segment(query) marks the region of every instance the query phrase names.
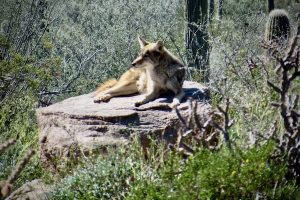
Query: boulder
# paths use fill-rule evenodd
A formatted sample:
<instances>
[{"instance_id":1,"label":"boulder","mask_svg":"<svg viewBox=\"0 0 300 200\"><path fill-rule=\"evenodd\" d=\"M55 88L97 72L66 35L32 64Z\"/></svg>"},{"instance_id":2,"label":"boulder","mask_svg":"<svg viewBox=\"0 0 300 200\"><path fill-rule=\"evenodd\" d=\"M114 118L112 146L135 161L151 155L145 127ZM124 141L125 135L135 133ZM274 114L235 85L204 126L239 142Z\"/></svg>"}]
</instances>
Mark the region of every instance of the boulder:
<instances>
[{"instance_id":1,"label":"boulder","mask_svg":"<svg viewBox=\"0 0 300 200\"><path fill-rule=\"evenodd\" d=\"M16 190L9 195L5 200L44 200L49 199L49 194L51 190L51 187L43 183L41 180L37 179L26 183Z\"/></svg>"},{"instance_id":2,"label":"boulder","mask_svg":"<svg viewBox=\"0 0 300 200\"><path fill-rule=\"evenodd\" d=\"M77 157L79 153L104 150L109 146L116 146L128 143L130 136L134 133L139 134L143 144L143 139L150 134L160 136L166 127L173 127L173 131L169 131L168 136L166 133L164 138L168 140L172 138L172 134L176 133L176 129L180 124L176 113L167 107L166 104L172 102L173 94L162 96L154 101L147 104L143 105L138 108L134 107L134 102L139 101L140 95L112 98L108 103L93 103L94 93L84 95L73 97L47 107L37 109L37 117L39 129L41 156L43 163L47 166L53 168L57 167L54 161L58 158L66 158ZM198 114L202 114L204 120L210 111L208 88L196 82L185 81L183 87L186 95L178 109L185 113L188 107L187 98L191 97L197 101Z\"/></svg>"}]
</instances>

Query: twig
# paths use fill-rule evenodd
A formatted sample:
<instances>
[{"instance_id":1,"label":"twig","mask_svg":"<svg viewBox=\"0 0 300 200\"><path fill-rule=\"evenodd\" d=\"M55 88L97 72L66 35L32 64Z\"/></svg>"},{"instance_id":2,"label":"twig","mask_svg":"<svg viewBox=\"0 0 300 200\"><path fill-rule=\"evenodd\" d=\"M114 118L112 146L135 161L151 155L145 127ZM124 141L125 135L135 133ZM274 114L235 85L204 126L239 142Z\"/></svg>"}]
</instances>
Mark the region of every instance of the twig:
<instances>
[{"instance_id":1,"label":"twig","mask_svg":"<svg viewBox=\"0 0 300 200\"><path fill-rule=\"evenodd\" d=\"M11 139L5 142L5 143L0 145L0 152L4 151L5 150L16 143L16 139Z\"/></svg>"}]
</instances>

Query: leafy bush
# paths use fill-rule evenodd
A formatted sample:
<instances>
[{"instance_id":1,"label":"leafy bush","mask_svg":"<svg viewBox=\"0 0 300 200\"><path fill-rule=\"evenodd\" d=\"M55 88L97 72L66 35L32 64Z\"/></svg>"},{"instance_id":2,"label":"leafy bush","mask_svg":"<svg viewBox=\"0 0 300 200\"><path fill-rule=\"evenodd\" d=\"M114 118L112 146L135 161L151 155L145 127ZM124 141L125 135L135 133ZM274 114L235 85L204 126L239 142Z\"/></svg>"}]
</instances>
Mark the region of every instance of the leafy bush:
<instances>
[{"instance_id":1,"label":"leafy bush","mask_svg":"<svg viewBox=\"0 0 300 200\"><path fill-rule=\"evenodd\" d=\"M5 179L15 166L18 161L25 152L30 148L38 148L38 140L39 142L35 114L35 107L32 105L36 103L36 99L31 96L27 94L22 93L24 96L21 98L17 97L14 100L12 95L9 103L7 103L0 108L0 125L1 139L0 143L3 143L6 139L11 138L17 138L17 144L11 147L6 151L0 153L0 178L1 180ZM26 181L47 176L47 173L42 167L38 156L34 156L30 163L21 174L16 182L15 186L18 187Z\"/></svg>"},{"instance_id":2,"label":"leafy bush","mask_svg":"<svg viewBox=\"0 0 300 200\"><path fill-rule=\"evenodd\" d=\"M241 152L238 149L231 151L224 149L218 152L212 152L208 150L202 149L192 157L191 157L184 163L175 155L171 156L164 166L158 172L158 177L153 180L146 177L140 181L133 184L133 189L126 199L253 199L258 195L262 195L270 199L293 199L295 194L295 188L292 183L287 184L282 180L286 171L284 164L279 165L271 161L270 157L274 148L272 144L268 144L259 148ZM274 189L275 182L277 185L276 191Z\"/></svg>"},{"instance_id":3,"label":"leafy bush","mask_svg":"<svg viewBox=\"0 0 300 200\"><path fill-rule=\"evenodd\" d=\"M46 41L44 34L46 27L40 27L48 21L44 18L45 6L42 1L38 2L24 1L20 2L4 1L0 12L4 14L0 17L1 22L0 43L0 130L1 134L0 143L2 143L9 138L15 138L18 142L6 152L0 154L0 180L4 179L12 170L17 162L28 148L37 148L38 142L38 136L37 125L35 117L35 109L40 105L42 100L40 96L46 83L51 81L57 71L55 70L60 63L58 58L50 55L49 50L50 46L44 45ZM19 186L28 180L43 177L46 173L42 168L38 158L36 155L17 180L15 186Z\"/></svg>"},{"instance_id":4,"label":"leafy bush","mask_svg":"<svg viewBox=\"0 0 300 200\"><path fill-rule=\"evenodd\" d=\"M133 178L136 170L138 170L139 166L139 161L134 159L134 154L127 153L121 152L123 151L113 152L112 151L105 156L101 156L95 160L86 159L83 166L81 166L74 170L74 173L57 183L53 192L50 199L56 200L63 199L84 199L88 200L95 199L124 199L129 190L129 184Z\"/></svg>"},{"instance_id":5,"label":"leafy bush","mask_svg":"<svg viewBox=\"0 0 300 200\"><path fill-rule=\"evenodd\" d=\"M123 149L108 153L108 155L99 158L93 161L88 158L84 165L75 170L74 173L57 183L50 199L253 199L258 196L264 197L268 199L294 199L297 191L297 189L292 182L286 182L284 178L286 171L286 166L282 163L275 163L270 159L275 146L271 142L259 148L253 148L246 151L241 151L237 149L230 151L224 148L219 151L213 151L205 149L201 149L193 156L184 161L180 155L174 152L169 152L161 153L161 150L149 151L160 153L160 155L150 154L153 156L148 160L144 160L143 155L136 149L130 152L123 151Z\"/></svg>"}]
</instances>

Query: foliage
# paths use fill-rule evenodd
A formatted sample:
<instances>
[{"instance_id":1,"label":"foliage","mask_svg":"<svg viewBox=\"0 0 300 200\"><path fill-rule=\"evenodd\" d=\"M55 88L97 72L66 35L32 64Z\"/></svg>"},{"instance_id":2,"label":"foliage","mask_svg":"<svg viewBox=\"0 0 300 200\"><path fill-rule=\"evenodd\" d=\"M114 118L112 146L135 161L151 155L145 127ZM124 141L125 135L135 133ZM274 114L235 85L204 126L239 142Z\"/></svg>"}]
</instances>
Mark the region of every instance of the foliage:
<instances>
[{"instance_id":1,"label":"foliage","mask_svg":"<svg viewBox=\"0 0 300 200\"><path fill-rule=\"evenodd\" d=\"M137 36L140 35L150 41L154 41L160 39L164 40L170 50L178 55L183 55L184 37L182 30L183 28L183 17L177 14L181 7L182 3L178 0L169 0L167 1L157 0L149 2L141 2L134 0L128 0L114 1L116 0L102 1L70 1L62 3L57 11L59 17L51 27L50 31L51 35L55 35L53 42L55 53L62 57L62 61L63 72L61 78L53 88L53 90L61 90L62 88L74 91L74 95L89 91L94 90L100 82L112 77L117 78L122 73L129 68L138 51L138 45Z\"/></svg>"},{"instance_id":2,"label":"foliage","mask_svg":"<svg viewBox=\"0 0 300 200\"><path fill-rule=\"evenodd\" d=\"M129 191L131 182L136 178L135 176L142 171L142 166L143 160L138 143L135 140L134 144L129 151L123 147L119 147L119 149L109 149L107 155L101 156L95 159L87 158L83 159L83 165L77 167L72 174L66 177L57 183L54 190L50 196L50 199L56 200L63 199L88 199L86 200L95 199L123 199Z\"/></svg>"},{"instance_id":3,"label":"foliage","mask_svg":"<svg viewBox=\"0 0 300 200\"><path fill-rule=\"evenodd\" d=\"M225 149L217 152L212 152L208 150L202 149L192 157L191 157L184 163L176 156L170 157L159 171L156 179L152 180L146 177L139 182L135 183L131 193L127 199L254 199L258 194L262 194L269 199L293 199L295 190L292 184L286 184L281 181L285 173L285 167L272 162L270 158L273 148L273 144L268 144L259 148L241 152L237 149L230 152ZM273 192L274 182L279 181L277 190Z\"/></svg>"},{"instance_id":4,"label":"foliage","mask_svg":"<svg viewBox=\"0 0 300 200\"><path fill-rule=\"evenodd\" d=\"M1 107L0 112L0 121L1 143L5 141L6 138L16 138L17 140L16 145L10 148L6 151L0 154L0 179L5 179L9 174L23 154L30 148L37 148L38 142L38 135L36 122L35 117L35 107L32 105L36 102L34 98L27 96L29 94L23 96L23 98L18 98L8 103ZM47 176L47 172L43 170L39 160L38 156L34 156L30 163L23 172L20 176L15 185L17 187L19 186L27 180L43 177Z\"/></svg>"},{"instance_id":5,"label":"foliage","mask_svg":"<svg viewBox=\"0 0 300 200\"><path fill-rule=\"evenodd\" d=\"M37 125L35 117L35 109L41 104L40 91L42 91L45 84L51 81L57 71L55 69L59 64L59 59L50 55L49 50L50 46L44 45L46 42L45 32L47 27L42 27L39 26L47 22L46 17L49 10L45 9L45 4L41 1L24 1L20 2L4 1L2 9L6 9L1 16L0 51L0 123L1 143L10 138L15 138L17 141L15 145L7 151L0 154L0 178L1 180L7 177L23 154L30 148L37 148L38 140L38 136ZM19 186L27 180L43 177L46 173L42 168L38 157L34 155L29 164L14 183L15 188Z\"/></svg>"},{"instance_id":6,"label":"foliage","mask_svg":"<svg viewBox=\"0 0 300 200\"><path fill-rule=\"evenodd\" d=\"M29 162L31 158L35 153L35 151L33 150L29 150L22 158L15 167L11 169L11 172L9 177L5 180L0 181L0 198L3 197L7 197L12 191L14 182L19 178L20 173L24 170L26 166ZM7 147L15 143L17 141L14 139L12 141L8 141L4 146L8 146Z\"/></svg>"},{"instance_id":7,"label":"foliage","mask_svg":"<svg viewBox=\"0 0 300 200\"><path fill-rule=\"evenodd\" d=\"M90 164L87 168L76 171L73 175L63 180L62 184L58 186L57 190L54 191L54 195L51 199L112 199L118 197L122 197L128 190L128 185L126 188L126 180L130 175L132 171L130 164L131 164L132 160L126 159L128 160L120 162L116 158L112 158L103 160L99 160L94 164Z\"/></svg>"},{"instance_id":8,"label":"foliage","mask_svg":"<svg viewBox=\"0 0 300 200\"><path fill-rule=\"evenodd\" d=\"M171 151L166 151L162 154L162 147L150 148L151 156L146 161L140 151L136 142L129 152L123 148L109 152L106 156L97 158L96 160L87 159L84 166L78 167L73 174L63 179L56 185L56 189L52 193L51 199L164 199L224 199L228 198L233 199L252 199L258 195L263 195L268 198L277 199L293 199L296 191L293 182L289 182L284 181L284 177L286 170L285 165L276 163L270 159L274 148L274 143L269 143L259 148L254 148L244 151L237 149L230 151L224 147L219 151L213 151L205 149L199 149L195 155L190 157L187 160L183 161L181 155ZM274 183L278 187L274 190Z\"/></svg>"}]
</instances>

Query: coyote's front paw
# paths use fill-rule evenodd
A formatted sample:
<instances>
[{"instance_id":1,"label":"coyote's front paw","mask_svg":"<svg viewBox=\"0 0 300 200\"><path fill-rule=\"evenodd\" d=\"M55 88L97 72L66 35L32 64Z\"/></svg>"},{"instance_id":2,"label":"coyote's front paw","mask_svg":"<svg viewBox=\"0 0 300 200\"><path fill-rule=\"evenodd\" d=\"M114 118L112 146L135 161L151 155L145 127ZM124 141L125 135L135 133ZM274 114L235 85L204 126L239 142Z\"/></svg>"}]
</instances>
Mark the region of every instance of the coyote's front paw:
<instances>
[{"instance_id":1,"label":"coyote's front paw","mask_svg":"<svg viewBox=\"0 0 300 200\"><path fill-rule=\"evenodd\" d=\"M168 105L171 109L173 109L177 108L178 105L179 107L180 103L176 102L173 102Z\"/></svg>"},{"instance_id":2,"label":"coyote's front paw","mask_svg":"<svg viewBox=\"0 0 300 200\"><path fill-rule=\"evenodd\" d=\"M111 97L112 96L108 94L104 95L103 94L101 95L97 95L94 99L94 103L108 102Z\"/></svg>"}]
</instances>

